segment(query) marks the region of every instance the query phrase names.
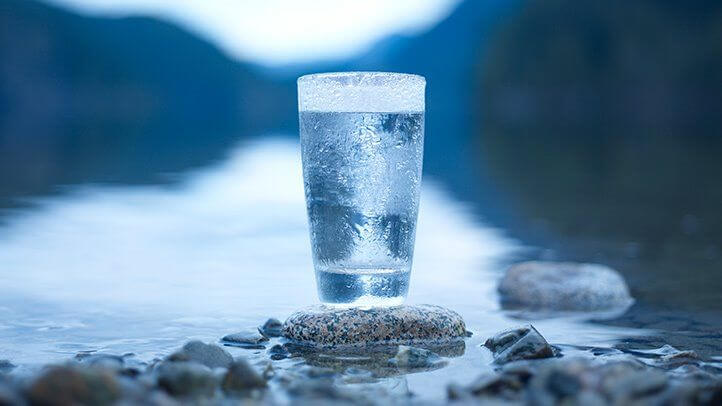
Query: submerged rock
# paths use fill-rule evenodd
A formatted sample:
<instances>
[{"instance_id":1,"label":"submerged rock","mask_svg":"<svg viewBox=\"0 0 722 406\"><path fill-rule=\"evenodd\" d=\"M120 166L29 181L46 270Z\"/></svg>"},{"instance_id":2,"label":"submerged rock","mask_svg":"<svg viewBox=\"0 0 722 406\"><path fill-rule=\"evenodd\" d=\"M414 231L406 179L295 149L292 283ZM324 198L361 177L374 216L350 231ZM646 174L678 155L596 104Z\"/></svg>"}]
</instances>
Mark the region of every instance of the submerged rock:
<instances>
[{"instance_id":1,"label":"submerged rock","mask_svg":"<svg viewBox=\"0 0 722 406\"><path fill-rule=\"evenodd\" d=\"M227 335L222 338L221 342L225 345L235 346L243 348L256 349L261 349L265 348L265 343L269 341L269 339L259 331L253 330L249 330Z\"/></svg>"},{"instance_id":2,"label":"submerged rock","mask_svg":"<svg viewBox=\"0 0 722 406\"><path fill-rule=\"evenodd\" d=\"M502 364L517 360L546 358L555 356L554 350L537 330L531 325L526 325L503 331L486 340L484 346L492 351L495 363Z\"/></svg>"},{"instance_id":3,"label":"submerged rock","mask_svg":"<svg viewBox=\"0 0 722 406\"><path fill-rule=\"evenodd\" d=\"M268 352L272 360L279 360L287 358L291 355L287 348L283 345L277 344L270 348Z\"/></svg>"},{"instance_id":4,"label":"submerged rock","mask_svg":"<svg viewBox=\"0 0 722 406\"><path fill-rule=\"evenodd\" d=\"M96 405L103 405L112 404L121 398L121 389L113 372L104 368L72 366L55 366L49 368L33 381L27 391L27 397L31 404L48 405L69 405L73 404Z\"/></svg>"},{"instance_id":5,"label":"submerged rock","mask_svg":"<svg viewBox=\"0 0 722 406\"><path fill-rule=\"evenodd\" d=\"M193 361L203 365L209 368L223 367L227 368L233 361L233 357L222 347L212 344L208 344L195 340L187 343L177 352L167 357L171 361Z\"/></svg>"},{"instance_id":6,"label":"submerged rock","mask_svg":"<svg viewBox=\"0 0 722 406\"><path fill-rule=\"evenodd\" d=\"M267 337L280 337L283 332L283 324L278 320L274 318L270 318L258 329L262 334Z\"/></svg>"},{"instance_id":7,"label":"submerged rock","mask_svg":"<svg viewBox=\"0 0 722 406\"><path fill-rule=\"evenodd\" d=\"M265 379L249 365L245 359L238 359L231 364L223 379L221 386L226 393L235 395L242 394L253 389L265 388L267 384Z\"/></svg>"},{"instance_id":8,"label":"submerged rock","mask_svg":"<svg viewBox=\"0 0 722 406\"><path fill-rule=\"evenodd\" d=\"M633 303L627 284L618 272L606 266L594 264L563 262L530 261L517 264L509 268L499 284L499 291L506 306L526 308L533 310L600 311L605 310L624 309Z\"/></svg>"},{"instance_id":9,"label":"submerged rock","mask_svg":"<svg viewBox=\"0 0 722 406\"><path fill-rule=\"evenodd\" d=\"M157 384L169 394L175 397L202 398L214 397L218 382L215 376L209 367L193 361L171 362L166 362L161 363L155 370L157 377Z\"/></svg>"},{"instance_id":10,"label":"submerged rock","mask_svg":"<svg viewBox=\"0 0 722 406\"><path fill-rule=\"evenodd\" d=\"M396 354L393 358L389 359L389 365L401 368L408 368L412 369L419 368L433 368L441 366L445 363L443 359L432 351L427 350L410 346L400 345Z\"/></svg>"},{"instance_id":11,"label":"submerged rock","mask_svg":"<svg viewBox=\"0 0 722 406\"><path fill-rule=\"evenodd\" d=\"M443 307L430 305L418 305L387 308L362 309L358 308L338 309L319 306L295 313L285 321L283 331L285 337L296 342L317 347L347 346L379 344L399 344L414 345L423 341L433 342L461 340L467 335L463 319L456 313Z\"/></svg>"}]
</instances>

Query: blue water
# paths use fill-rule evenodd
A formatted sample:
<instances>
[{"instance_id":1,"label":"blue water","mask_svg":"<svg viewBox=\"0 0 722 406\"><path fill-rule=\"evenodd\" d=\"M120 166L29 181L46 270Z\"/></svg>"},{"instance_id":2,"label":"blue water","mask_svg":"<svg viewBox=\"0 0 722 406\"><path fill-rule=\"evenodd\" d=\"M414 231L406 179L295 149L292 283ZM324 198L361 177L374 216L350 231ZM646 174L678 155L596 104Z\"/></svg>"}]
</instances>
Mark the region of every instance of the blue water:
<instances>
[{"instance_id":1,"label":"blue water","mask_svg":"<svg viewBox=\"0 0 722 406\"><path fill-rule=\"evenodd\" d=\"M87 186L74 188L63 196L37 200L30 208L5 213L6 222L0 229L0 359L8 359L20 366L14 373L30 372L47 362L62 362L80 351L98 351L122 354L131 352L144 362L167 354L190 338L216 342L223 335L259 325L269 317L283 319L296 309L318 302L311 255L298 145L286 138L240 145L222 164L187 175L175 186ZM445 396L444 388L450 381L466 383L490 367L491 355L479 346L491 333L525 322L500 310L495 284L506 264L521 255L528 249L472 215L469 207L451 198L442 185L427 177L423 183L413 268L407 303L435 303L459 311L474 334L467 342L465 354L440 370L397 377L401 389L429 399ZM586 322L583 318L555 317L533 322L552 344L611 347L621 339L648 332ZM267 357L262 352L232 348L234 355L244 354L256 361ZM297 361L285 360L279 366Z\"/></svg>"}]
</instances>

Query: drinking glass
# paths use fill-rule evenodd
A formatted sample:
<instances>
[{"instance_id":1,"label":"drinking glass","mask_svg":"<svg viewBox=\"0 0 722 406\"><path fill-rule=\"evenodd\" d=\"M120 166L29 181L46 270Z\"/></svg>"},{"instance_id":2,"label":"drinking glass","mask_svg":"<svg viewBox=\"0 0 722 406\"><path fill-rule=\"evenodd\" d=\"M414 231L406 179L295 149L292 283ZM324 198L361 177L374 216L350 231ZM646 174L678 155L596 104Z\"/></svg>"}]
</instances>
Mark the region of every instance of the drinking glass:
<instances>
[{"instance_id":1,"label":"drinking glass","mask_svg":"<svg viewBox=\"0 0 722 406\"><path fill-rule=\"evenodd\" d=\"M340 72L306 75L298 79L299 118L304 182L313 258L319 297L323 304L343 306L393 306L402 304L407 294L412 263L422 170L425 109L425 79L419 75L378 72Z\"/></svg>"}]
</instances>

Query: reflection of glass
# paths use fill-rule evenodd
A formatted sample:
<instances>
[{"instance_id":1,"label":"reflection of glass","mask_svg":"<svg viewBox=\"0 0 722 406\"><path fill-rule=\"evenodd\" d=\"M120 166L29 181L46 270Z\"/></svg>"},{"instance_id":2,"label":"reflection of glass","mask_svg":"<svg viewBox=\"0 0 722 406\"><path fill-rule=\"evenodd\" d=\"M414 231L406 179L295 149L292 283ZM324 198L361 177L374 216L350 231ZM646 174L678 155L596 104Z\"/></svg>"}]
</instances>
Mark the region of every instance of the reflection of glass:
<instances>
[{"instance_id":1,"label":"reflection of glass","mask_svg":"<svg viewBox=\"0 0 722 406\"><path fill-rule=\"evenodd\" d=\"M327 304L373 306L401 305L407 293L413 253L423 156L425 78L416 75L368 72L312 74L298 79L299 113L304 180L314 263L320 300Z\"/></svg>"}]
</instances>

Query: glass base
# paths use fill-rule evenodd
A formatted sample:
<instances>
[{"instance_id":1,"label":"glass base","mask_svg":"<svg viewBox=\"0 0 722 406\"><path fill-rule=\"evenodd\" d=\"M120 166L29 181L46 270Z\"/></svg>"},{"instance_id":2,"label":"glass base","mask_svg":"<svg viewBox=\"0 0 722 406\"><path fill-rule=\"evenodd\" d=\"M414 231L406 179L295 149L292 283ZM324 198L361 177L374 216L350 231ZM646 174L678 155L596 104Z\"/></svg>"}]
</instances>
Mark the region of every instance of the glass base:
<instances>
[{"instance_id":1,"label":"glass base","mask_svg":"<svg viewBox=\"0 0 722 406\"><path fill-rule=\"evenodd\" d=\"M319 298L324 305L343 307L389 307L402 305L408 291L410 272L405 270L385 269L337 269L332 270L317 270L316 273Z\"/></svg>"}]
</instances>

